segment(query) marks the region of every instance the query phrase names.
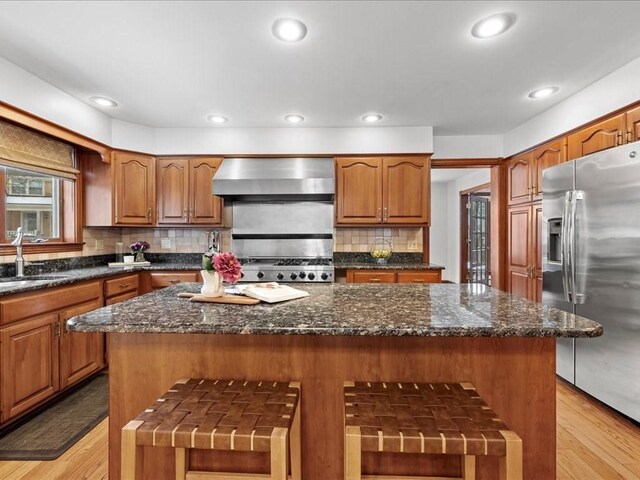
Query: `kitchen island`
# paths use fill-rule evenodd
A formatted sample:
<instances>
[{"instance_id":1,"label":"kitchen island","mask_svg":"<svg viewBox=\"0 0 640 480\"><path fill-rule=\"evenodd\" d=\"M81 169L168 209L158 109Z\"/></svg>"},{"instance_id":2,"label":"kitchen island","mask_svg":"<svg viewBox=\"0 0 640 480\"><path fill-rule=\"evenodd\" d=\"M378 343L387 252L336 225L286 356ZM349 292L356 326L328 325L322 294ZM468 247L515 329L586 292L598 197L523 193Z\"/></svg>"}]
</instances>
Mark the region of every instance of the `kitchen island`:
<instances>
[{"instance_id":1,"label":"kitchen island","mask_svg":"<svg viewBox=\"0 0 640 480\"><path fill-rule=\"evenodd\" d=\"M555 479L555 337L595 337L603 334L600 326L592 321L511 296L482 285L433 284L429 285L295 285L311 294L306 298L280 304L247 306L193 303L176 295L180 291L197 291L197 284L182 284L70 319L69 331L109 332L110 418L110 480L119 479L120 429L181 377L280 380L301 381L303 476L305 480L341 480L343 463L342 381L471 382L502 419L523 439L525 479ZM410 454L363 455L363 472L458 475L458 456L421 458ZM268 458L236 452L228 453L193 451L190 459L193 468L247 471L268 471ZM169 449L145 449L145 479L173 478L173 456ZM478 480L497 479L497 458L478 458Z\"/></svg>"}]
</instances>

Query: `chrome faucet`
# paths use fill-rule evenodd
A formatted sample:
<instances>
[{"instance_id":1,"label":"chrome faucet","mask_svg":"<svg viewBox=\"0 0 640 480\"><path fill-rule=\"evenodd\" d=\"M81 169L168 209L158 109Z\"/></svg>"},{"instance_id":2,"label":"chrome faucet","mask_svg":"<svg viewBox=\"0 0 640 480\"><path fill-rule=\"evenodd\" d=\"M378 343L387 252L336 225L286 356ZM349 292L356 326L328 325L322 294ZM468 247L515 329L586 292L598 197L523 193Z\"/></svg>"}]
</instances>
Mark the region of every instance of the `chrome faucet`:
<instances>
[{"instance_id":1,"label":"chrome faucet","mask_svg":"<svg viewBox=\"0 0 640 480\"><path fill-rule=\"evenodd\" d=\"M24 266L23 247L22 245L24 234L22 230L22 227L18 227L16 231L16 237L11 244L11 245L16 247L16 262L15 260L16 277L24 277Z\"/></svg>"},{"instance_id":2,"label":"chrome faucet","mask_svg":"<svg viewBox=\"0 0 640 480\"><path fill-rule=\"evenodd\" d=\"M221 248L221 241L222 239L221 234L218 230L214 230L209 232L208 237L208 251L214 253L219 253Z\"/></svg>"}]
</instances>

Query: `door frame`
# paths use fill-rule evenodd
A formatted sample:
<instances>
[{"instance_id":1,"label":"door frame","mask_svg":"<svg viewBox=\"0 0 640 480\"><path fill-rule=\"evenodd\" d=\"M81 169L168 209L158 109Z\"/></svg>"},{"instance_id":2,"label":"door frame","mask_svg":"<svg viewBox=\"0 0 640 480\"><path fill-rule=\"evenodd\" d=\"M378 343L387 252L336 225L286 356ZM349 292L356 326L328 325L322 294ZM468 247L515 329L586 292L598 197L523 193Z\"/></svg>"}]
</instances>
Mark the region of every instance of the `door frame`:
<instances>
[{"instance_id":1,"label":"door frame","mask_svg":"<svg viewBox=\"0 0 640 480\"><path fill-rule=\"evenodd\" d=\"M468 232L468 212L467 205L468 201L464 198L470 195L489 190L489 195L484 194L483 196L488 196L491 205L493 200L492 197L491 182L484 183L459 192L460 204L460 283L468 283L463 280L468 279L468 272L466 265L468 262L468 246L467 242ZM489 228L489 239L491 239L491 224L492 220L490 211L488 212L490 221ZM488 265L491 273L491 260ZM489 244L489 250L491 253L491 244ZM464 220L466 217L467 221Z\"/></svg>"}]
</instances>

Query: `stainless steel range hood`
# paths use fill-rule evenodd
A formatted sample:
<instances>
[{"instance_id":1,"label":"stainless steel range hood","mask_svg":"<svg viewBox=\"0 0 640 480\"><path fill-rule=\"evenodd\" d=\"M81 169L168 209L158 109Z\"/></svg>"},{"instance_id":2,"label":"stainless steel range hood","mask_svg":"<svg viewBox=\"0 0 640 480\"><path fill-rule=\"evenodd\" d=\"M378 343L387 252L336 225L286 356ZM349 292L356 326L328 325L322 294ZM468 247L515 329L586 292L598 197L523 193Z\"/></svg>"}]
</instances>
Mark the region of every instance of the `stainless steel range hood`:
<instances>
[{"instance_id":1,"label":"stainless steel range hood","mask_svg":"<svg viewBox=\"0 0 640 480\"><path fill-rule=\"evenodd\" d=\"M214 194L228 199L257 200L263 199L298 200L331 200L335 192L334 169L334 163L333 158L226 158L212 181L212 189Z\"/></svg>"}]
</instances>

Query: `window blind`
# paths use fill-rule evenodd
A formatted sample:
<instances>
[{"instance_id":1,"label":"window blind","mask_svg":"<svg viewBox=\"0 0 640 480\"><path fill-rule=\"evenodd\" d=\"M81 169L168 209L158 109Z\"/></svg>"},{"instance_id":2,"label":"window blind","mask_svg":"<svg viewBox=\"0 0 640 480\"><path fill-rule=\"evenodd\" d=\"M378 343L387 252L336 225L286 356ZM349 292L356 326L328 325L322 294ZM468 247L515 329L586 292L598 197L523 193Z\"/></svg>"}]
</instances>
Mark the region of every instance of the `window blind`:
<instances>
[{"instance_id":1,"label":"window blind","mask_svg":"<svg viewBox=\"0 0 640 480\"><path fill-rule=\"evenodd\" d=\"M54 176L75 180L79 171L75 167L74 150L72 146L26 129L0 120L0 164L29 170Z\"/></svg>"}]
</instances>

